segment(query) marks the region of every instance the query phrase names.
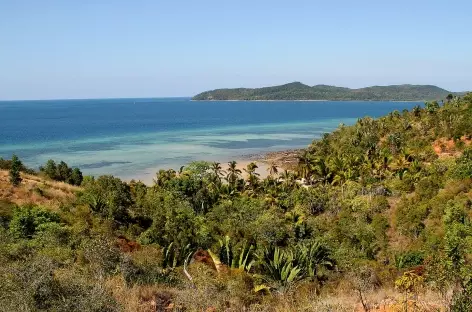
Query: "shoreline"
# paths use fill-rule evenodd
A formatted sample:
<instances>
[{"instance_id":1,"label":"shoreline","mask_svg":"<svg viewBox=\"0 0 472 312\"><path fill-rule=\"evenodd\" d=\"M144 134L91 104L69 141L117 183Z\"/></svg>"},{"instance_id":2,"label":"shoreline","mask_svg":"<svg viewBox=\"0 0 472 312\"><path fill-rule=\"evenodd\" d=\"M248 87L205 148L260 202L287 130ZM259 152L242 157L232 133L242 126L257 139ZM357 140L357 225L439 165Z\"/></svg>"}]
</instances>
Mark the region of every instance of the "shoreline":
<instances>
[{"instance_id":1,"label":"shoreline","mask_svg":"<svg viewBox=\"0 0 472 312\"><path fill-rule=\"evenodd\" d=\"M416 103L423 103L427 101L435 101L433 100L378 100L335 100L323 99L303 100L294 100L290 99L278 100L246 100L240 99L224 100L212 99L198 100L190 99L191 102L393 102Z\"/></svg>"},{"instance_id":2,"label":"shoreline","mask_svg":"<svg viewBox=\"0 0 472 312\"><path fill-rule=\"evenodd\" d=\"M242 171L242 176L245 177L245 169L249 163L255 162L258 167L256 171L261 179L266 178L269 174L268 169L270 164L273 163L277 166L280 173L284 170L293 170L298 161L297 156L304 149L298 148L300 149L292 149L276 151L256 153L252 154L234 156L234 157L215 160L220 163L223 170L226 170L228 166L228 162L235 160L237 163L237 168ZM152 172L147 173L137 174L133 176L123 178L124 181L130 182L131 180L140 181L149 186L152 185L157 172L163 169L165 170L174 169L171 167L166 168L158 167L147 169ZM214 162L213 160L208 162Z\"/></svg>"}]
</instances>

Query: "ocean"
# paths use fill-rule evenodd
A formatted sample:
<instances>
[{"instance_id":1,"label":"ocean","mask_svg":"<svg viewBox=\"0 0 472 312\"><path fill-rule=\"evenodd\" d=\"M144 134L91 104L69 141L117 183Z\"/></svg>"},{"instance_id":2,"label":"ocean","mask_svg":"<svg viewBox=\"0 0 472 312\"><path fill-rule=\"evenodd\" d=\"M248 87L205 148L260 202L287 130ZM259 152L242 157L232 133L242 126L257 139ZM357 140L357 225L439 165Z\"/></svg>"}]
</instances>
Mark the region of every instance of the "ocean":
<instances>
[{"instance_id":1,"label":"ocean","mask_svg":"<svg viewBox=\"0 0 472 312\"><path fill-rule=\"evenodd\" d=\"M79 167L86 174L94 175L111 174L128 180L135 177L149 182L159 169L178 168L194 160L225 161L241 159L247 155L304 147L324 133L334 130L342 123L349 125L355 123L358 118L366 116L378 117L394 110L411 109L418 102L368 102L356 101L344 102L322 101L311 102L285 101L259 101L255 102L235 101L192 101L188 98L152 98L148 99L95 99L73 100L9 101L0 101L0 157L9 158L15 152L27 166L37 168L49 159L63 160L70 165Z\"/></svg>"}]
</instances>

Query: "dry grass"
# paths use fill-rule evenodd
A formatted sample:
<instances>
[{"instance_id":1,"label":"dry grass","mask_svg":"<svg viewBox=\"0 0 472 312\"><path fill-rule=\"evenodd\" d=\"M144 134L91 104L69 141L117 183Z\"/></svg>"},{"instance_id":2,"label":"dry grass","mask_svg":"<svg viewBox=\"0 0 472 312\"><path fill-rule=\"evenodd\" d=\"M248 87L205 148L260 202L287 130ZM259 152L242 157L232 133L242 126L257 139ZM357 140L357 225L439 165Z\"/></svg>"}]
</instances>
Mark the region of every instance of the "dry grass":
<instances>
[{"instance_id":1,"label":"dry grass","mask_svg":"<svg viewBox=\"0 0 472 312\"><path fill-rule=\"evenodd\" d=\"M275 291L270 294L255 293L247 279L247 275L236 272L230 274L220 275L203 264L192 264L189 269L195 283L193 288L186 280L178 287L174 285L137 285L130 287L126 287L123 279L118 275L107 280L106 287L110 290L117 301L121 304L123 311L137 311L141 312L156 311L201 311L205 312L228 311L267 312L297 311L340 312L361 312L365 311L360 301L357 291L346 285L340 285L336 288L325 289L320 295L313 283L301 283L294 287L280 292ZM362 293L369 311L376 312L399 312L405 309L404 295L392 287L388 286ZM420 312L446 311L446 304L441 299L440 294L427 290L422 290L415 296L411 296L408 305L408 310Z\"/></svg>"},{"instance_id":2,"label":"dry grass","mask_svg":"<svg viewBox=\"0 0 472 312\"><path fill-rule=\"evenodd\" d=\"M168 308L170 303L162 301L156 300L156 295L158 299L172 293L164 287L156 285L144 285L140 286L126 287L124 280L121 276L116 276L106 281L106 287L112 292L113 296L121 306L124 312L143 312L162 311L162 308ZM159 294L166 294L163 296L159 296Z\"/></svg>"},{"instance_id":3,"label":"dry grass","mask_svg":"<svg viewBox=\"0 0 472 312\"><path fill-rule=\"evenodd\" d=\"M0 170L0 199L19 205L30 204L41 205L49 207L54 209L65 203L72 201L75 197L75 193L81 188L74 186L61 182L52 181L36 176L21 173L22 181L18 187L14 187L10 184L8 171L4 170Z\"/></svg>"},{"instance_id":4,"label":"dry grass","mask_svg":"<svg viewBox=\"0 0 472 312\"><path fill-rule=\"evenodd\" d=\"M115 298L126 312L177 311L236 311L259 312L311 311L324 312L361 312L365 311L355 291L344 293L325 294L320 296L310 290L298 288L284 293L274 293L270 295L260 296L259 301L246 305L236 302L232 296L226 296L215 288L199 286L195 289L188 287L178 289L166 286L152 285L135 286L127 288L121 277L115 277L107 281L107 288L111 290ZM400 312L405 310L404 295L393 289L381 289L364 294L369 312ZM418 294L417 299L408 301L408 310L420 312L447 311L438 294L430 291Z\"/></svg>"},{"instance_id":5,"label":"dry grass","mask_svg":"<svg viewBox=\"0 0 472 312\"><path fill-rule=\"evenodd\" d=\"M304 311L335 312L361 312L365 311L360 301L357 293L353 290L340 291L318 296L312 292L299 289L291 293L288 293L274 297L273 301L263 309L254 311L272 311L276 312L287 311ZM400 312L405 310L404 296L396 290L392 288L382 288L377 290L368 292L364 294L369 312ZM408 305L408 311L426 312L441 311L446 311L446 307L437 293L426 291L418 294L417 300L409 300Z\"/></svg>"}]
</instances>

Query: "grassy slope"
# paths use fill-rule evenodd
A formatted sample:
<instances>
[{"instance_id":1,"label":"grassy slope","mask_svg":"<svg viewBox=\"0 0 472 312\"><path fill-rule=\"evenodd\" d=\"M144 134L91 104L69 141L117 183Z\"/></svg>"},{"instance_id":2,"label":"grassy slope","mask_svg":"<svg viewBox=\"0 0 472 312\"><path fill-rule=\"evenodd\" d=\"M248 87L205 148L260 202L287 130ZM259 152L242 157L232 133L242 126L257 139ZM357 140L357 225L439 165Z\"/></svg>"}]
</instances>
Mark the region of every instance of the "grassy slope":
<instances>
[{"instance_id":1,"label":"grassy slope","mask_svg":"<svg viewBox=\"0 0 472 312\"><path fill-rule=\"evenodd\" d=\"M0 200L13 203L17 205L34 204L56 209L63 203L72 201L75 197L75 192L81 188L66 183L47 180L41 177L26 174L22 174L22 181L19 187L13 187L9 181L8 171L4 170L0 170Z\"/></svg>"}]
</instances>

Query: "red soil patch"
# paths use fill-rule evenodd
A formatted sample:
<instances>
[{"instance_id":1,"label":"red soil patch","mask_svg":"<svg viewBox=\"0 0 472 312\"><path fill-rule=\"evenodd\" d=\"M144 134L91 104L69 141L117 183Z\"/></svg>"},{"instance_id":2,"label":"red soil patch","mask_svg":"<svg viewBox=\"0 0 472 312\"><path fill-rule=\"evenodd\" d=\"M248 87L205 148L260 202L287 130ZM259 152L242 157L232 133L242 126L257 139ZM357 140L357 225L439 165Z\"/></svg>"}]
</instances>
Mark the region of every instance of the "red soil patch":
<instances>
[{"instance_id":1,"label":"red soil patch","mask_svg":"<svg viewBox=\"0 0 472 312\"><path fill-rule=\"evenodd\" d=\"M138 243L134 241L132 241L123 236L119 235L117 239L117 245L122 252L130 253L141 249L141 245Z\"/></svg>"},{"instance_id":2,"label":"red soil patch","mask_svg":"<svg viewBox=\"0 0 472 312\"><path fill-rule=\"evenodd\" d=\"M432 146L436 154L440 157L456 156L460 153L459 152L457 148L457 143L452 139L440 138L433 142ZM462 136L459 141L459 142L463 142L465 146L469 146L472 142L471 138L466 136Z\"/></svg>"},{"instance_id":3,"label":"red soil patch","mask_svg":"<svg viewBox=\"0 0 472 312\"><path fill-rule=\"evenodd\" d=\"M214 264L213 260L207 250L199 249L194 253L193 258L193 259L195 262L199 262L204 263L208 265L213 268L215 268L215 264Z\"/></svg>"}]
</instances>

